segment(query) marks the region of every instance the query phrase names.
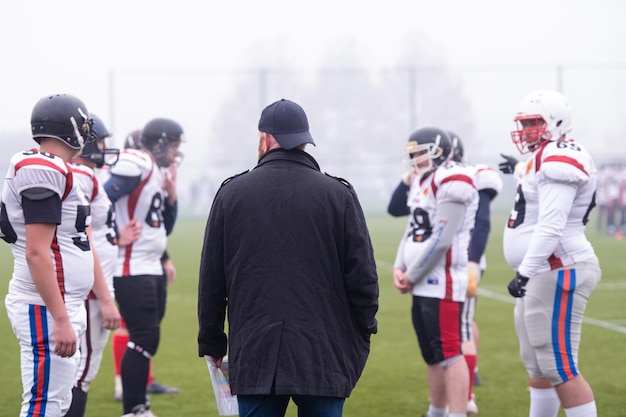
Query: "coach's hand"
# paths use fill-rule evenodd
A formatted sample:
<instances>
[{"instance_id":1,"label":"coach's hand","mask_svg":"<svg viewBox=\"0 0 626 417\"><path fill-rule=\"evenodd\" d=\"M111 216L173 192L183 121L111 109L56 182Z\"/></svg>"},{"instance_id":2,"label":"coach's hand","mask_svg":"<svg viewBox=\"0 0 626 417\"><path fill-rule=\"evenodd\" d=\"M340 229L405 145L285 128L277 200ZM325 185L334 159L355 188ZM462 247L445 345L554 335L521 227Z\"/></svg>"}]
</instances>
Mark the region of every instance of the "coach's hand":
<instances>
[{"instance_id":1,"label":"coach's hand","mask_svg":"<svg viewBox=\"0 0 626 417\"><path fill-rule=\"evenodd\" d=\"M516 164L518 163L518 160L514 157L509 155L501 154L503 153L499 154L505 159L505 161L500 163L499 165L499 169L502 173L507 174L511 174L514 172Z\"/></svg>"},{"instance_id":2,"label":"coach's hand","mask_svg":"<svg viewBox=\"0 0 626 417\"><path fill-rule=\"evenodd\" d=\"M510 282L507 287L509 292L513 297L520 298L524 296L526 292L526 288L525 287L529 279L529 278L522 276L517 271L515 277Z\"/></svg>"}]
</instances>

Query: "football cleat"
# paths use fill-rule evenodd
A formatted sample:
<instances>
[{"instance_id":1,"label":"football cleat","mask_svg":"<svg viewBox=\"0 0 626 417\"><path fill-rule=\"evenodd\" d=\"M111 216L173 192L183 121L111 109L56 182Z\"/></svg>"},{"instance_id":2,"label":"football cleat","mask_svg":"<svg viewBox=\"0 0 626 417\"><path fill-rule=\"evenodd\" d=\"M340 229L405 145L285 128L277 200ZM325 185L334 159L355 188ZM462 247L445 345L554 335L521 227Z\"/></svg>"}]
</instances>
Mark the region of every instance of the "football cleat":
<instances>
[{"instance_id":1,"label":"football cleat","mask_svg":"<svg viewBox=\"0 0 626 417\"><path fill-rule=\"evenodd\" d=\"M162 384L156 381L154 381L154 382L148 385L147 384L147 388L146 392L150 394L176 394L180 392L179 388L173 387L169 387Z\"/></svg>"}]
</instances>

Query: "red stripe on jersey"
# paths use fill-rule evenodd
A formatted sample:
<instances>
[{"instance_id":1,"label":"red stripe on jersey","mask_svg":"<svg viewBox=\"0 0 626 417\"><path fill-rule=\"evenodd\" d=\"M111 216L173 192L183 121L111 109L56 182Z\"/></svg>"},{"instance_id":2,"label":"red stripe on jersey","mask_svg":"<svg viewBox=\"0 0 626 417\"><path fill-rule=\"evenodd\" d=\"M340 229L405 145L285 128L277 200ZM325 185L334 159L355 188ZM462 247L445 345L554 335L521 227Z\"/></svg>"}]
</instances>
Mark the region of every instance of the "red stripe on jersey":
<instances>
[{"instance_id":1,"label":"red stripe on jersey","mask_svg":"<svg viewBox=\"0 0 626 417\"><path fill-rule=\"evenodd\" d=\"M44 166L55 170L64 174L67 173L56 164L49 160L40 158L27 158L18 162L15 166L15 173L24 167L36 165Z\"/></svg>"},{"instance_id":2,"label":"red stripe on jersey","mask_svg":"<svg viewBox=\"0 0 626 417\"><path fill-rule=\"evenodd\" d=\"M51 248L55 263L55 270L57 282L63 299L66 291L65 286L64 273L61 252L58 243L57 238L55 233L51 246Z\"/></svg>"},{"instance_id":3,"label":"red stripe on jersey","mask_svg":"<svg viewBox=\"0 0 626 417\"><path fill-rule=\"evenodd\" d=\"M480 173L484 171L494 171L495 173L495 169L492 168L487 166L488 167L482 167L477 170L476 169L476 173Z\"/></svg>"},{"instance_id":4,"label":"red stripe on jersey","mask_svg":"<svg viewBox=\"0 0 626 417\"><path fill-rule=\"evenodd\" d=\"M435 196L436 197L438 189L438 188L434 181L434 176L431 181L431 188L433 191L433 196Z\"/></svg>"},{"instance_id":5,"label":"red stripe on jersey","mask_svg":"<svg viewBox=\"0 0 626 417\"><path fill-rule=\"evenodd\" d=\"M452 300L452 285L453 287L452 280L453 282L452 276L450 272L450 268L452 257L452 246L446 251L445 260L445 274L446 286L445 295L444 299L448 300Z\"/></svg>"},{"instance_id":6,"label":"red stripe on jersey","mask_svg":"<svg viewBox=\"0 0 626 417\"><path fill-rule=\"evenodd\" d=\"M442 185L448 182L455 181L459 181L468 183L470 185L475 188L473 180L468 176L463 174L454 174L444 178L440 185Z\"/></svg>"},{"instance_id":7,"label":"red stripe on jersey","mask_svg":"<svg viewBox=\"0 0 626 417\"><path fill-rule=\"evenodd\" d=\"M575 167L581 171L586 175L589 176L588 172L585 169L583 165L579 163L576 159L570 157L559 155L553 155L555 156L550 156L545 159L543 163L552 162L559 162L569 164Z\"/></svg>"},{"instance_id":8,"label":"red stripe on jersey","mask_svg":"<svg viewBox=\"0 0 626 417\"><path fill-rule=\"evenodd\" d=\"M85 380L88 374L91 365L93 360L92 358L93 350L91 332L86 330L85 336L86 346L80 346L81 350L81 354L85 359L85 365L84 369L82 373L77 381L75 381L75 387L76 385L80 386ZM86 314L87 322L87 329L88 329L95 324L90 322L90 303L87 301L85 301Z\"/></svg>"},{"instance_id":9,"label":"red stripe on jersey","mask_svg":"<svg viewBox=\"0 0 626 417\"><path fill-rule=\"evenodd\" d=\"M132 243L130 243L130 244L126 246L125 251L124 259L122 276L126 276L130 275L130 262L132 250Z\"/></svg>"},{"instance_id":10,"label":"red stripe on jersey","mask_svg":"<svg viewBox=\"0 0 626 417\"><path fill-rule=\"evenodd\" d=\"M70 167L73 173L77 173L85 176L91 179L93 186L92 185L92 190L90 198L90 202L94 200L98 193L98 182L94 174L92 174L93 171L89 171L81 169L81 166L77 165L70 165Z\"/></svg>"},{"instance_id":11,"label":"red stripe on jersey","mask_svg":"<svg viewBox=\"0 0 626 417\"><path fill-rule=\"evenodd\" d=\"M94 201L98 194L99 190L99 184L97 179L95 175L92 176L93 185L92 192L91 201Z\"/></svg>"},{"instance_id":12,"label":"red stripe on jersey","mask_svg":"<svg viewBox=\"0 0 626 417\"><path fill-rule=\"evenodd\" d=\"M559 269L563 267L563 264L560 258L556 257L553 253L548 259L548 261L550 265L551 270L554 270Z\"/></svg>"},{"instance_id":13,"label":"red stripe on jersey","mask_svg":"<svg viewBox=\"0 0 626 417\"><path fill-rule=\"evenodd\" d=\"M474 189L475 187L473 180L468 176L463 174L455 174L447 177L443 179L440 185L442 185L449 182L455 181L459 181L467 183L473 187ZM434 175L432 180L431 187L433 190L433 195L436 196L438 188L435 184L434 179Z\"/></svg>"},{"instance_id":14,"label":"red stripe on jersey","mask_svg":"<svg viewBox=\"0 0 626 417\"><path fill-rule=\"evenodd\" d=\"M130 194L128 200L128 205L127 207L130 221L134 218L134 213L140 196L143 189L148 182L152 175L154 171L154 164L153 164L150 172Z\"/></svg>"},{"instance_id":15,"label":"red stripe on jersey","mask_svg":"<svg viewBox=\"0 0 626 417\"><path fill-rule=\"evenodd\" d=\"M62 198L63 201L68 196L70 192L73 187L73 176L72 171L66 162L66 166L68 170L68 171L66 175L66 184L64 194Z\"/></svg>"},{"instance_id":16,"label":"red stripe on jersey","mask_svg":"<svg viewBox=\"0 0 626 417\"><path fill-rule=\"evenodd\" d=\"M134 217L136 207L140 196L143 189L146 185L151 177L154 171L154 164L152 164L150 173L140 183L131 193L128 199L127 208L129 216L129 220L132 220ZM130 275L130 261L132 250L133 243L131 243L125 247L125 254L123 266L123 276L127 276Z\"/></svg>"}]
</instances>

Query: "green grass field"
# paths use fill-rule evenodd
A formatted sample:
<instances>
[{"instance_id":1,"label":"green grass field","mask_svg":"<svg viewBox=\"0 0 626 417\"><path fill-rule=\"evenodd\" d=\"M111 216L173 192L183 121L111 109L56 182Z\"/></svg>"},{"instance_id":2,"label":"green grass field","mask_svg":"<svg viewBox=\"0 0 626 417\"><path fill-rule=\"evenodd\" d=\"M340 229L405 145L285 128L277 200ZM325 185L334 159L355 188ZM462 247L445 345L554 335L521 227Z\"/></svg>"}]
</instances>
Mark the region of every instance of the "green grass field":
<instances>
[{"instance_id":1,"label":"green grass field","mask_svg":"<svg viewBox=\"0 0 626 417\"><path fill-rule=\"evenodd\" d=\"M380 281L379 333L372 338L372 351L363 375L351 397L347 400L344 415L350 417L420 416L426 410L428 398L425 368L419 353L409 316L410 296L399 294L394 288L391 277L391 268L400 234L404 228L405 220L382 216L367 218L375 249ZM218 416L205 360L197 356L196 335L197 328L196 309L197 277L204 221L180 221L170 239L169 250L178 270L178 280L170 286L166 317L163 323L161 343L154 365L156 378L161 382L179 387L182 393L174 396L152 396L153 411L160 417ZM504 261L501 248L501 232L505 214L496 214L487 253L489 266L482 280L477 315L480 331L479 366L483 384L475 389L481 417L524 417L528 415L527 377L519 358L512 317L513 301L506 291L506 285L513 275ZM602 282L591 298L587 310L579 361L579 367L594 389L600 415L608 417L626 416L626 391L624 383L626 364L623 347L626 342L626 280L625 242L597 234L593 221L587 229L600 258L603 271ZM0 416L18 416L21 390L18 346L1 303L0 324ZM87 413L89 417L113 417L122 415L121 404L113 401L113 370L110 346L106 351L100 374L90 389ZM12 258L8 245L1 243L0 248L0 292L4 297L12 267ZM296 409L290 405L289 417L296 416Z\"/></svg>"}]
</instances>

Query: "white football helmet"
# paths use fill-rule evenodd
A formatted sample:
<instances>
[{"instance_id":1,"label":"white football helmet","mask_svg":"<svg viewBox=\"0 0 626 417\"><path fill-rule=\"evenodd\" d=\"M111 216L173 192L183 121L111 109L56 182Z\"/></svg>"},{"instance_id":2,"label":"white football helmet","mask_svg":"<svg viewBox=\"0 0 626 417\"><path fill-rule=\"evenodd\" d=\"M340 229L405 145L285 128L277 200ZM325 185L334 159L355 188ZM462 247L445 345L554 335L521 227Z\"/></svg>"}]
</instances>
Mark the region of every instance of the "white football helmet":
<instances>
[{"instance_id":1,"label":"white football helmet","mask_svg":"<svg viewBox=\"0 0 626 417\"><path fill-rule=\"evenodd\" d=\"M571 106L568 100L558 92L550 90L541 90L530 93L521 100L515 119L518 129L511 132L511 137L521 154L532 151L539 144L552 140L557 140L568 133L572 129L571 112Z\"/></svg>"}]
</instances>

